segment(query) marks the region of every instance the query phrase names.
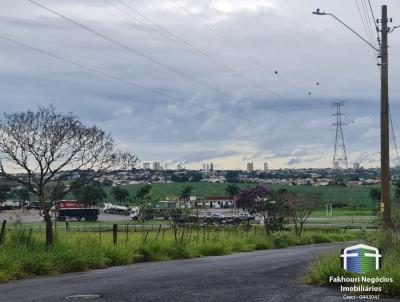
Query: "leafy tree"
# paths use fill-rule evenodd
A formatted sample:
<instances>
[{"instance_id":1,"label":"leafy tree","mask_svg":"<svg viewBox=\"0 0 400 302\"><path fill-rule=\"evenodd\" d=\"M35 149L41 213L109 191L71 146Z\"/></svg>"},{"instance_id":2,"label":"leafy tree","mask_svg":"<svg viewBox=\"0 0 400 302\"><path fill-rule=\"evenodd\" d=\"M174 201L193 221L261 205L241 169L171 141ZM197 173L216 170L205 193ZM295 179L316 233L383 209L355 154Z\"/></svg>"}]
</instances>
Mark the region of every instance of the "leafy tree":
<instances>
[{"instance_id":1,"label":"leafy tree","mask_svg":"<svg viewBox=\"0 0 400 302\"><path fill-rule=\"evenodd\" d=\"M59 202L61 197L71 192L72 188L64 185L72 176L82 171L86 171L85 182L89 183L114 170L122 170L133 167L136 162L136 157L128 153L124 153L117 148L111 136L95 126L85 126L73 113L58 113L53 106L39 107L36 112L31 111L9 114L5 114L0 123L0 176L26 187L32 195L37 197L42 209L42 213L46 226L46 247L53 244L53 231L50 211L52 207Z\"/></svg>"},{"instance_id":2,"label":"leafy tree","mask_svg":"<svg viewBox=\"0 0 400 302\"><path fill-rule=\"evenodd\" d=\"M225 177L227 182L234 183L234 182L238 182L239 180L239 171L237 171L229 170L228 172L227 170Z\"/></svg>"},{"instance_id":3,"label":"leafy tree","mask_svg":"<svg viewBox=\"0 0 400 302\"><path fill-rule=\"evenodd\" d=\"M113 181L109 179L105 179L107 180L102 181L102 185L106 186L107 187L111 187L113 185Z\"/></svg>"},{"instance_id":4,"label":"leafy tree","mask_svg":"<svg viewBox=\"0 0 400 302\"><path fill-rule=\"evenodd\" d=\"M96 183L91 184L83 186L78 186L77 190L73 192L78 202L83 203L89 206L98 206L107 196L107 194L100 184L96 182Z\"/></svg>"},{"instance_id":5,"label":"leafy tree","mask_svg":"<svg viewBox=\"0 0 400 302\"><path fill-rule=\"evenodd\" d=\"M265 228L268 235L272 231L283 230L284 217L286 210L286 206L282 200L279 195L275 194L266 187L257 186L259 187L245 189L241 190L236 203L237 207L242 209L251 213L257 213L261 215L264 221Z\"/></svg>"},{"instance_id":6,"label":"leafy tree","mask_svg":"<svg viewBox=\"0 0 400 302\"><path fill-rule=\"evenodd\" d=\"M192 193L194 188L190 185L186 185L182 190L180 194L180 196L182 199L186 201L189 200L190 197Z\"/></svg>"},{"instance_id":7,"label":"leafy tree","mask_svg":"<svg viewBox=\"0 0 400 302\"><path fill-rule=\"evenodd\" d=\"M114 197L117 202L122 205L123 204L124 204L129 195L129 191L127 189L117 186L115 188L114 186L111 192L111 193Z\"/></svg>"},{"instance_id":8,"label":"leafy tree","mask_svg":"<svg viewBox=\"0 0 400 302\"><path fill-rule=\"evenodd\" d=\"M148 184L145 185L141 187L140 188L136 193L137 200L138 198L140 202L140 199L142 199L149 193L152 188L152 186Z\"/></svg>"},{"instance_id":9,"label":"leafy tree","mask_svg":"<svg viewBox=\"0 0 400 302\"><path fill-rule=\"evenodd\" d=\"M159 202L162 198L161 190L158 188L152 187L149 192L145 195L144 199L149 202L154 204L155 203Z\"/></svg>"},{"instance_id":10,"label":"leafy tree","mask_svg":"<svg viewBox=\"0 0 400 302\"><path fill-rule=\"evenodd\" d=\"M295 234L300 237L304 228L304 224L308 219L313 210L317 208L320 202L320 200L315 196L309 194L289 192L286 192L281 195L288 208L288 215L290 219L294 224L295 228Z\"/></svg>"},{"instance_id":11,"label":"leafy tree","mask_svg":"<svg viewBox=\"0 0 400 302\"><path fill-rule=\"evenodd\" d=\"M201 181L203 177L202 174L196 171L191 171L193 172L188 173L189 180L192 182L197 182Z\"/></svg>"},{"instance_id":12,"label":"leafy tree","mask_svg":"<svg viewBox=\"0 0 400 302\"><path fill-rule=\"evenodd\" d=\"M240 190L240 188L236 185L232 184L228 184L228 185L225 190L226 194L230 196L234 196L239 194Z\"/></svg>"},{"instance_id":13,"label":"leafy tree","mask_svg":"<svg viewBox=\"0 0 400 302\"><path fill-rule=\"evenodd\" d=\"M189 176L185 174L180 174L176 173L176 174L171 175L171 181L176 182L188 182L189 180Z\"/></svg>"}]
</instances>

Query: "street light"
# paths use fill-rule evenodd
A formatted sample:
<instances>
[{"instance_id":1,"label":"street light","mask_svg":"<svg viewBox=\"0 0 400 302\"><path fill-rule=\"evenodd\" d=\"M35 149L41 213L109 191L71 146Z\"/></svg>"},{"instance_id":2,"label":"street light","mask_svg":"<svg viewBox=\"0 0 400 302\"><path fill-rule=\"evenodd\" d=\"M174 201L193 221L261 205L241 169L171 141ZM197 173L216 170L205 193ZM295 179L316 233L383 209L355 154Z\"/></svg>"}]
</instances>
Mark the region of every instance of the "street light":
<instances>
[{"instance_id":1,"label":"street light","mask_svg":"<svg viewBox=\"0 0 400 302\"><path fill-rule=\"evenodd\" d=\"M343 25L352 32L359 38L371 47L376 51L378 52L381 51L369 42L363 37L337 17L333 14L331 13L321 12L319 8L315 10L317 11L311 12L315 15L323 16L325 15L333 17L336 20Z\"/></svg>"},{"instance_id":2,"label":"street light","mask_svg":"<svg viewBox=\"0 0 400 302\"><path fill-rule=\"evenodd\" d=\"M314 12L313 13L313 14L318 15L326 15L326 13L325 12L321 12L319 8Z\"/></svg>"}]
</instances>

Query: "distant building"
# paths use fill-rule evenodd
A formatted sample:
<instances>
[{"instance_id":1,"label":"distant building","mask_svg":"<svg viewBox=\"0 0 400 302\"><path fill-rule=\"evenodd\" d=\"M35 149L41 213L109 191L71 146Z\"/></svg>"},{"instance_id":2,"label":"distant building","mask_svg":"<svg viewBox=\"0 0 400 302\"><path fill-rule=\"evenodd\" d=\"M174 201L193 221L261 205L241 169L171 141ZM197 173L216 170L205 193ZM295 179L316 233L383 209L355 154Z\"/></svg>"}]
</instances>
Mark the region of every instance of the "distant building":
<instances>
[{"instance_id":1,"label":"distant building","mask_svg":"<svg viewBox=\"0 0 400 302\"><path fill-rule=\"evenodd\" d=\"M254 167L253 162L249 162L248 164L247 162L247 172L249 172L249 173L254 171Z\"/></svg>"},{"instance_id":2,"label":"distant building","mask_svg":"<svg viewBox=\"0 0 400 302\"><path fill-rule=\"evenodd\" d=\"M181 163L178 163L177 166L177 170L182 170L182 166Z\"/></svg>"},{"instance_id":3,"label":"distant building","mask_svg":"<svg viewBox=\"0 0 400 302\"><path fill-rule=\"evenodd\" d=\"M150 163L143 163L143 169L146 170L150 170Z\"/></svg>"},{"instance_id":4,"label":"distant building","mask_svg":"<svg viewBox=\"0 0 400 302\"><path fill-rule=\"evenodd\" d=\"M195 198L190 198L189 202L191 206L198 206L204 208L229 208L233 207L234 203L234 197L230 196L209 196L201 199Z\"/></svg>"},{"instance_id":5,"label":"distant building","mask_svg":"<svg viewBox=\"0 0 400 302\"><path fill-rule=\"evenodd\" d=\"M266 161L264 164L264 171L268 171L269 167L268 169L268 164Z\"/></svg>"},{"instance_id":6,"label":"distant building","mask_svg":"<svg viewBox=\"0 0 400 302\"><path fill-rule=\"evenodd\" d=\"M209 163L203 163L202 166L202 171L213 171L214 167L213 168L213 163L211 162Z\"/></svg>"},{"instance_id":7,"label":"distant building","mask_svg":"<svg viewBox=\"0 0 400 302\"><path fill-rule=\"evenodd\" d=\"M356 170L360 169L360 163L357 163L357 162L353 164L353 169Z\"/></svg>"},{"instance_id":8,"label":"distant building","mask_svg":"<svg viewBox=\"0 0 400 302\"><path fill-rule=\"evenodd\" d=\"M153 170L158 171L162 170L161 169L161 163L159 162L154 162L153 165Z\"/></svg>"}]
</instances>

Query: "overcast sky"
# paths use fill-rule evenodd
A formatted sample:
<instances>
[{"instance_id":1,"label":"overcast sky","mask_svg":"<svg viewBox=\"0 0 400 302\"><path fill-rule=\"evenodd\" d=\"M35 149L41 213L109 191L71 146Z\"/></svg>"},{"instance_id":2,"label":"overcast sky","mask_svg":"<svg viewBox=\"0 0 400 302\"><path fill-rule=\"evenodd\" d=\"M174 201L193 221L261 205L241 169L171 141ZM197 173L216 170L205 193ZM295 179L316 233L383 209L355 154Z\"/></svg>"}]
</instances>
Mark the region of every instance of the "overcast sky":
<instances>
[{"instance_id":1,"label":"overcast sky","mask_svg":"<svg viewBox=\"0 0 400 302\"><path fill-rule=\"evenodd\" d=\"M379 76L372 50L349 31L331 17L311 15L316 8L333 13L366 37L357 6L363 11L362 0L301 0L122 0L56 1L42 0L38 2L106 36L119 44L112 43L53 14L27 0L6 1L0 12L1 35L121 79L113 80L0 38L0 99L2 111L11 112L34 109L39 105L54 104L59 111L73 111L88 125L95 124L109 132L123 148L136 154L142 162L162 161L174 169L179 161L189 168L199 169L203 162L213 162L217 169L245 168L246 162L253 161L258 169L266 160L271 168L331 167L335 133L332 123L330 102L346 101L346 125L344 132L349 163L360 162L364 167L379 166ZM399 132L400 78L400 29L390 35L390 97L395 133ZM387 3L394 25L400 24L400 1L381 1L371 0L376 17L380 16L380 6ZM134 83L147 89L134 87Z\"/></svg>"}]
</instances>

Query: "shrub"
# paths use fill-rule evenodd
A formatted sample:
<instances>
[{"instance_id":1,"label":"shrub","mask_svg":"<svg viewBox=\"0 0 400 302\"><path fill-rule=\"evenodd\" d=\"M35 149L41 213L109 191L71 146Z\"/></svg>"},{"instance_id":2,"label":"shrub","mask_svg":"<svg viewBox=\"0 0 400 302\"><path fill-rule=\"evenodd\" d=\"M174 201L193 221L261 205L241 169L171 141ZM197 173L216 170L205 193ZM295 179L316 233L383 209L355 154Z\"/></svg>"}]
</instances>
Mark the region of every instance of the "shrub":
<instances>
[{"instance_id":1,"label":"shrub","mask_svg":"<svg viewBox=\"0 0 400 302\"><path fill-rule=\"evenodd\" d=\"M332 242L332 240L326 236L325 236L321 234L315 234L311 235L312 242L315 243L328 243Z\"/></svg>"},{"instance_id":2,"label":"shrub","mask_svg":"<svg viewBox=\"0 0 400 302\"><path fill-rule=\"evenodd\" d=\"M274 246L279 248L286 247L293 244L293 240L290 238L289 234L281 232L279 232L271 235L272 241Z\"/></svg>"},{"instance_id":3,"label":"shrub","mask_svg":"<svg viewBox=\"0 0 400 302\"><path fill-rule=\"evenodd\" d=\"M380 249L383 256L383 267L378 271L376 271L365 274L366 277L384 277L393 278L394 282L382 283L378 285L382 287L382 294L393 297L397 297L400 296L400 283L397 281L400 280L400 234L392 233L375 233L367 237L367 243ZM338 250L332 253L325 254L318 258L311 266L308 273L304 276L304 281L309 284L328 285L330 276L342 276L346 277L357 276L342 269L339 254L340 256L340 251ZM360 285L363 283L357 283L354 285Z\"/></svg>"}]
</instances>

